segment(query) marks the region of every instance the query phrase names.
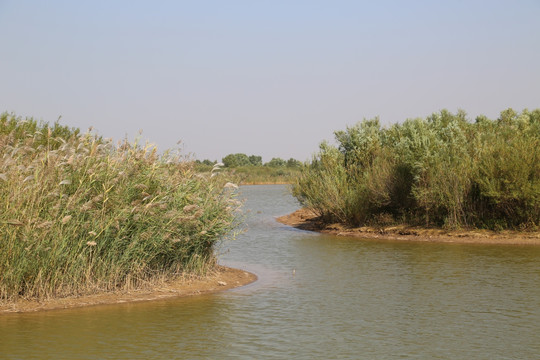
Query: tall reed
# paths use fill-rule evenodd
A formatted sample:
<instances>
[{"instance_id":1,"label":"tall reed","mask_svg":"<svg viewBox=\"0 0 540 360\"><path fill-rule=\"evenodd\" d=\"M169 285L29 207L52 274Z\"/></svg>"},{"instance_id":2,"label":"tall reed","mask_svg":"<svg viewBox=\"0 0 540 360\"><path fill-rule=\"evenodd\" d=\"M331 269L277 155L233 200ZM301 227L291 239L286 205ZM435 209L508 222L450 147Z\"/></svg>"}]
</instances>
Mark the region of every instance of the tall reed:
<instances>
[{"instance_id":1,"label":"tall reed","mask_svg":"<svg viewBox=\"0 0 540 360\"><path fill-rule=\"evenodd\" d=\"M338 221L353 225L376 223L382 221L392 223L400 222L449 227L469 227L534 229L540 225L540 110L517 112L509 109L502 112L497 121L481 116L471 123L463 111L453 114L445 110L423 119L410 119L387 128L381 127L378 119L366 120L335 134L337 147L323 142L311 165L305 166L292 191L304 205L312 208L328 221Z\"/></svg>"},{"instance_id":2,"label":"tall reed","mask_svg":"<svg viewBox=\"0 0 540 360\"><path fill-rule=\"evenodd\" d=\"M231 234L238 221L236 210L239 206L232 192L223 188L223 179L197 176L190 164L171 151L159 156L155 148L125 141L115 144L90 133L82 134L77 129L38 123L32 119L23 120L11 114L1 114L0 122L0 301L11 301L19 297L43 299L47 297L80 294L136 287L158 279L169 278L185 272L203 272L214 264L214 245L223 238Z\"/></svg>"}]
</instances>

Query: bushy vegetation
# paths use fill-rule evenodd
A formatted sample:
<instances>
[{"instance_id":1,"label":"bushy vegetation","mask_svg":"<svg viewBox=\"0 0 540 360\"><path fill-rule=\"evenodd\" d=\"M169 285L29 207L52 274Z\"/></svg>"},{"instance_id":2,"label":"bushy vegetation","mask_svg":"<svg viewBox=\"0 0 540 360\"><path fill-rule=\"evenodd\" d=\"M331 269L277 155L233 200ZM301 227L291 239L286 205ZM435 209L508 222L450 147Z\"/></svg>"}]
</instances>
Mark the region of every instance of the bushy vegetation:
<instances>
[{"instance_id":1,"label":"bushy vegetation","mask_svg":"<svg viewBox=\"0 0 540 360\"><path fill-rule=\"evenodd\" d=\"M519 229L536 229L540 223L540 110L517 112L507 109L495 121L480 115L474 122L468 121L463 111L453 114L444 110L423 119L410 119L387 128L381 127L378 119L366 120L344 130L335 132L337 146L322 143L310 166L305 167L293 187L294 194L304 205L313 209L326 221L346 223L353 226L375 224L407 223L417 225L432 225L450 228L469 227L489 228L497 230L510 228Z\"/></svg>"},{"instance_id":2,"label":"bushy vegetation","mask_svg":"<svg viewBox=\"0 0 540 360\"><path fill-rule=\"evenodd\" d=\"M280 167L262 166L257 167L249 166L245 166L231 169L227 168L223 169L223 173L227 178L236 183L245 185L254 184L291 184L299 173L299 168Z\"/></svg>"},{"instance_id":3,"label":"bushy vegetation","mask_svg":"<svg viewBox=\"0 0 540 360\"><path fill-rule=\"evenodd\" d=\"M253 155L249 156L243 153L237 153L235 154L230 154L226 156L222 159L223 166L230 168L246 166L262 166L263 164L261 156Z\"/></svg>"},{"instance_id":4,"label":"bushy vegetation","mask_svg":"<svg viewBox=\"0 0 540 360\"><path fill-rule=\"evenodd\" d=\"M237 153L228 155L223 158L220 168L220 173L232 181L242 184L285 183L291 183L298 174L302 166L301 162L293 158L286 160L279 158L273 158L268 162L263 164L261 156L253 155L249 156L242 153ZM201 161L199 160L195 161L195 167L198 172L210 172L216 168L217 161L206 160Z\"/></svg>"},{"instance_id":5,"label":"bushy vegetation","mask_svg":"<svg viewBox=\"0 0 540 360\"><path fill-rule=\"evenodd\" d=\"M4 113L0 118L0 301L11 301L19 297L40 299L52 296L63 296L137 287L158 280L167 279L186 272L201 273L215 264L214 245L234 228L237 222L236 211L239 205L233 194L224 187L221 179L200 176L192 169L192 163L183 161L179 155L169 152L161 156L151 146L142 146L124 141L116 145L95 135L55 124L50 125Z\"/></svg>"}]
</instances>

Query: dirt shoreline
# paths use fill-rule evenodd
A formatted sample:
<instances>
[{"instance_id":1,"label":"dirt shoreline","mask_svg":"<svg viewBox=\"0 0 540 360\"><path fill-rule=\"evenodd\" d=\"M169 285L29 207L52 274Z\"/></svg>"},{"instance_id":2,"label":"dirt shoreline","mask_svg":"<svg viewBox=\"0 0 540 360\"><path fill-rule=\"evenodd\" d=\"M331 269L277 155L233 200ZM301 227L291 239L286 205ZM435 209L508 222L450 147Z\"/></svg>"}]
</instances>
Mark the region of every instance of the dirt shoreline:
<instances>
[{"instance_id":1,"label":"dirt shoreline","mask_svg":"<svg viewBox=\"0 0 540 360\"><path fill-rule=\"evenodd\" d=\"M25 300L19 300L18 302L6 304L0 302L0 314L7 313L33 312L111 304L134 302L149 301L177 297L183 297L207 294L230 289L246 285L258 280L256 275L240 269L218 266L213 273L204 278L184 278L162 284L158 286L146 289L111 293L101 293L92 295L50 299L45 301Z\"/></svg>"},{"instance_id":2,"label":"dirt shoreline","mask_svg":"<svg viewBox=\"0 0 540 360\"><path fill-rule=\"evenodd\" d=\"M344 236L359 237L365 239L372 239L417 242L436 242L451 243L474 244L497 244L520 245L540 245L540 232L531 232L505 231L497 232L486 230L455 230L450 231L442 229L432 228L413 227L404 225L380 227L381 228L369 227L364 227L352 228L339 224L323 224L311 210L303 208L296 211L290 214L277 218L278 222L300 229L319 232L339 236Z\"/></svg>"}]
</instances>

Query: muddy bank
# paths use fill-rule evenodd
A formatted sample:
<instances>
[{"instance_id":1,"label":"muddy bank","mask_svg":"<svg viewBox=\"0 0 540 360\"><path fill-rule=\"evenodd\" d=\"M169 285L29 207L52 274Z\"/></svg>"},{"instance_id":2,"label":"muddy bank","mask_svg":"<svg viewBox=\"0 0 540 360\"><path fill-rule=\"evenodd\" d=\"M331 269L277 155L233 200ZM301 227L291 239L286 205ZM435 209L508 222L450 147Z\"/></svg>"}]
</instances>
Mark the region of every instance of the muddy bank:
<instances>
[{"instance_id":1,"label":"muddy bank","mask_svg":"<svg viewBox=\"0 0 540 360\"><path fill-rule=\"evenodd\" d=\"M218 266L214 272L205 278L185 278L161 284L159 286L147 289L110 293L104 293L92 295L51 299L42 302L25 300L20 300L16 303L4 304L0 302L0 316L2 313L23 312L29 312L62 309L109 304L155 300L176 297L181 297L212 293L246 285L257 280L257 276L253 274L239 269L235 269L222 266Z\"/></svg>"},{"instance_id":2,"label":"muddy bank","mask_svg":"<svg viewBox=\"0 0 540 360\"><path fill-rule=\"evenodd\" d=\"M277 218L278 222L301 229L341 236L347 236L360 237L366 239L382 239L402 241L431 242L488 244L538 245L540 245L540 232L521 232L505 230L506 231L497 232L486 230L454 230L450 231L442 229L430 228L414 227L403 225L380 227L364 227L352 228L339 224L324 224L320 220L311 210L305 209L300 209L293 213Z\"/></svg>"}]
</instances>

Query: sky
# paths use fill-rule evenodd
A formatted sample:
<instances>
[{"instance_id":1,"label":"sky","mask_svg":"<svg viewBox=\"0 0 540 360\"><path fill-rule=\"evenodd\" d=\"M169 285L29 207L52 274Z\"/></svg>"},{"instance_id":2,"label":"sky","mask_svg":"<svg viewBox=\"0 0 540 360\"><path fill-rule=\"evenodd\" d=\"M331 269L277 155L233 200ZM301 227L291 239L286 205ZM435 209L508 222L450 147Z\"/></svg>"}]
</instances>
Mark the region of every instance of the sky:
<instances>
[{"instance_id":1,"label":"sky","mask_svg":"<svg viewBox=\"0 0 540 360\"><path fill-rule=\"evenodd\" d=\"M379 116L382 124L387 125L446 109L453 111L464 109L472 120L480 114L496 119L501 110L511 107L517 110L540 108L540 0L396 1L295 0L101 1L48 1L0 0L0 111L50 122L60 119L61 124L85 129L92 127L102 136L115 139L134 138L142 131L142 141L149 141L162 150L178 147L195 158L217 160L231 153L260 154L265 162L275 157L309 160L322 140L333 140L333 133L364 119Z\"/></svg>"}]
</instances>

